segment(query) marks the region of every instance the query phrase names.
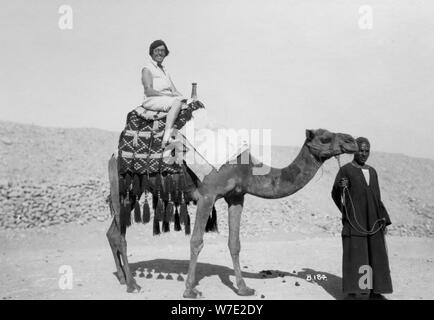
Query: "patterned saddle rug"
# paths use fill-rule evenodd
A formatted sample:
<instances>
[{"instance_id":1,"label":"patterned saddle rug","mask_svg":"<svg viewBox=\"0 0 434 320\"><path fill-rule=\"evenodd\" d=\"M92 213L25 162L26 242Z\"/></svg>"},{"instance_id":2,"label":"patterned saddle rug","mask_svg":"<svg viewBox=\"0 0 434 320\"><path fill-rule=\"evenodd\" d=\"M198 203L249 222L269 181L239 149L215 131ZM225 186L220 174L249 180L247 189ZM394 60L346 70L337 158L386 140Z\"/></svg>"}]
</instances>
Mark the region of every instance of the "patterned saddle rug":
<instances>
[{"instance_id":1,"label":"patterned saddle rug","mask_svg":"<svg viewBox=\"0 0 434 320\"><path fill-rule=\"evenodd\" d=\"M170 231L169 225L173 220L176 232L181 230L181 224L185 225L185 233L190 235L190 219L186 206L192 201L187 191L192 189L196 184L194 173L187 167L183 161L184 146L171 149L162 147L162 139L164 132L167 113L142 110L138 107L127 114L126 126L119 137L118 154L119 191L121 204L120 220L121 230L129 227L133 221L137 223L150 223L150 206L148 202L148 193L152 199L152 208L154 209L153 228L154 235L160 234L160 222L164 232ZM180 130L192 117L192 112L205 106L199 101L192 101L186 108L181 110L174 124L174 129ZM216 209L214 207L208 221L206 231L217 231ZM139 204L141 197L143 201L143 210Z\"/></svg>"},{"instance_id":2,"label":"patterned saddle rug","mask_svg":"<svg viewBox=\"0 0 434 320\"><path fill-rule=\"evenodd\" d=\"M180 150L176 148L168 148L164 149L162 145L162 140L165 128L166 112L147 112L140 114L136 109L127 114L126 125L119 138L118 152L119 166L118 170L120 174L136 174L171 173L179 173L182 169L182 161L179 160L181 153L185 150ZM185 125L187 121L191 120L193 111L205 107L200 101L194 101L189 104L187 108L181 110L174 124L174 129L180 129Z\"/></svg>"}]
</instances>

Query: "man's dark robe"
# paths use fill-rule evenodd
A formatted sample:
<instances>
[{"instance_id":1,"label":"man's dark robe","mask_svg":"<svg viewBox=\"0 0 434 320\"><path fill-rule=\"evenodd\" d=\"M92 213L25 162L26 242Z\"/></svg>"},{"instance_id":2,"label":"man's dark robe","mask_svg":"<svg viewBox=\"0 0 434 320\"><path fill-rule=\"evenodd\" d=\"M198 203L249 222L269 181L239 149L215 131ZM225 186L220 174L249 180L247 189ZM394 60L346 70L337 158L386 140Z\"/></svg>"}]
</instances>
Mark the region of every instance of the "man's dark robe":
<instances>
[{"instance_id":1,"label":"man's dark robe","mask_svg":"<svg viewBox=\"0 0 434 320\"><path fill-rule=\"evenodd\" d=\"M370 179L368 184L361 169L349 163L340 169L336 177L332 192L332 197L342 214L343 268L343 293L370 293L369 288L365 289L360 288L359 281L367 272L359 269L362 265L369 265L372 269L372 289L374 293L392 293L392 283L391 279L386 245L384 235L384 228L373 235L366 235L364 231L376 230L383 225L390 225L391 223L389 216L381 200L380 191L377 174L374 168L369 167L369 171ZM342 206L342 189L337 185L343 176L349 180L348 189L351 199L346 191L345 197L345 207ZM374 224L377 219L384 219L380 222Z\"/></svg>"}]
</instances>

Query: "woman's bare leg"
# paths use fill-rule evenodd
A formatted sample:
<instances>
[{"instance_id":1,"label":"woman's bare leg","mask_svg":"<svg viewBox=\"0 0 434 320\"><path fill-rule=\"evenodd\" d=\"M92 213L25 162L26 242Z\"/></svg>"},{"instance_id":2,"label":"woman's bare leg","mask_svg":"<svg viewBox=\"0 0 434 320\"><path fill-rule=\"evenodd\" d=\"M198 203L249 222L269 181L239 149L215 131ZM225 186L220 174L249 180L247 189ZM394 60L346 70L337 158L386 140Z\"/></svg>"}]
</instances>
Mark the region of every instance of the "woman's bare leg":
<instances>
[{"instance_id":1,"label":"woman's bare leg","mask_svg":"<svg viewBox=\"0 0 434 320\"><path fill-rule=\"evenodd\" d=\"M182 103L180 100L175 100L168 113L166 119L165 130L162 142L163 145L166 145L170 138L170 135L172 131L173 125L181 109Z\"/></svg>"}]
</instances>

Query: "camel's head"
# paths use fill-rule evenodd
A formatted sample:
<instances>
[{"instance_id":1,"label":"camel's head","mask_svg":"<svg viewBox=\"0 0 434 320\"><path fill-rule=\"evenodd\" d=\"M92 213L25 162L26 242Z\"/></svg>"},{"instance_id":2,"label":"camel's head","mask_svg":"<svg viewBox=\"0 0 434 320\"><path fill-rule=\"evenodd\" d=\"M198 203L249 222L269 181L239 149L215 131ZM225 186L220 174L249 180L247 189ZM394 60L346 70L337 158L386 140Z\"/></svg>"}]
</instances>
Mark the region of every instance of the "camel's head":
<instances>
[{"instance_id":1,"label":"camel's head","mask_svg":"<svg viewBox=\"0 0 434 320\"><path fill-rule=\"evenodd\" d=\"M311 152L318 160L322 162L334 156L346 153L350 154L354 153L358 151L358 147L356 142L354 138L350 135L341 133L332 133L327 130L323 129L318 129L316 130L306 130L306 144Z\"/></svg>"}]
</instances>

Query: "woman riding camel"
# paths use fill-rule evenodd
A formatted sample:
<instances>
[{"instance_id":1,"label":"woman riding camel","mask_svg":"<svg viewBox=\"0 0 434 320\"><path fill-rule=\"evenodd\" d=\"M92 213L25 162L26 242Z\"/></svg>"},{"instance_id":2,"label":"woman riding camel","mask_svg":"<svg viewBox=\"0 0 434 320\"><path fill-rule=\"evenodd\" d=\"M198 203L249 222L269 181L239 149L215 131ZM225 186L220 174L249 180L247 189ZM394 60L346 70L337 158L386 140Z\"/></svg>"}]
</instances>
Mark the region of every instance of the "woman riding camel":
<instances>
[{"instance_id":1,"label":"woman riding camel","mask_svg":"<svg viewBox=\"0 0 434 320\"><path fill-rule=\"evenodd\" d=\"M144 88L145 99L142 105L147 110L168 112L167 114L164 135L162 141L163 146L169 142L173 125L181 109L183 104L182 100L186 99L175 87L168 72L162 63L169 54L168 46L161 40L157 40L152 42L149 48L149 54L151 58L146 66L142 70L142 81Z\"/></svg>"}]
</instances>

